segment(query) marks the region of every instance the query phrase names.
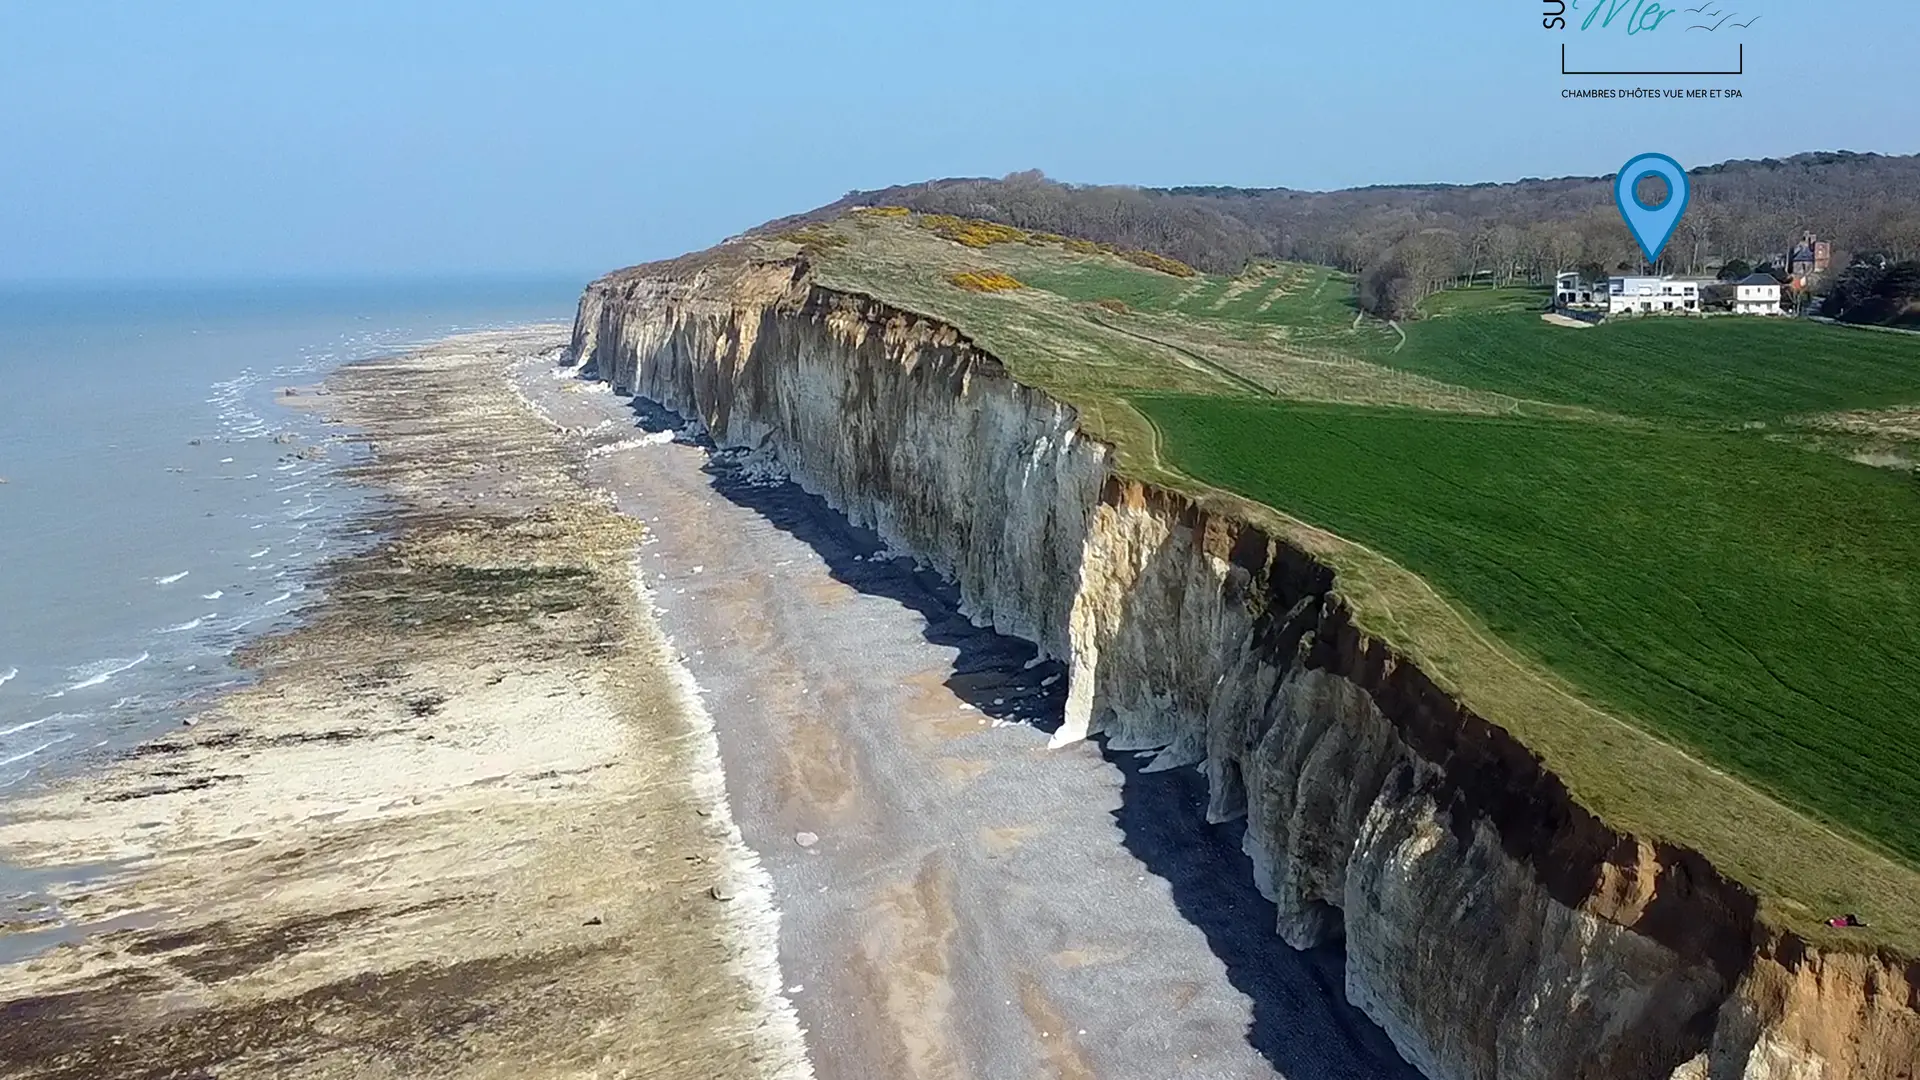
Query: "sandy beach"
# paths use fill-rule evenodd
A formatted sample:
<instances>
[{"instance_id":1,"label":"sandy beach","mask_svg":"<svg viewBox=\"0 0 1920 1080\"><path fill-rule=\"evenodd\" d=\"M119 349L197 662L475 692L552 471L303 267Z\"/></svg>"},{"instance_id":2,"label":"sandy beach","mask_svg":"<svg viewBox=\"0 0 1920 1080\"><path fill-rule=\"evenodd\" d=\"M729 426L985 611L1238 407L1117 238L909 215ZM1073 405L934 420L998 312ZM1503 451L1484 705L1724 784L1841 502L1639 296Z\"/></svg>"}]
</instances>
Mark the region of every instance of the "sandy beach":
<instances>
[{"instance_id":1,"label":"sandy beach","mask_svg":"<svg viewBox=\"0 0 1920 1080\"><path fill-rule=\"evenodd\" d=\"M1037 658L1034 644L978 625L960 610L957 587L795 483L765 450L713 449L696 423L547 363L517 364L515 381L535 407L582 444L587 479L647 528L638 555L659 623L693 674L715 719L735 816L749 845L762 856L780 902L780 967L820 1078L904 1080L1285 1077L1289 1080L1408 1080L1417 1075L1342 994L1343 956L1338 947L1296 952L1275 937L1275 907L1258 893L1242 847L1243 822L1208 823L1206 781L1195 769L1153 770L1154 751L1130 752L1093 739L1050 749L1069 694L1064 666Z\"/></svg>"},{"instance_id":2,"label":"sandy beach","mask_svg":"<svg viewBox=\"0 0 1920 1080\"><path fill-rule=\"evenodd\" d=\"M644 531L585 486L560 434L529 411L505 378L511 360L559 348L564 327L463 336L403 357L341 368L308 403L364 432L375 461L357 470L388 497L366 524L384 535L373 551L335 563L305 627L250 650L260 681L115 763L8 805L0 819L0 857L58 881L65 869L113 866L111 874L49 889L86 936L0 969L0 1072L9 1077L330 1076L808 1076L795 1015L779 989L769 884L729 817L710 721L654 622L632 562Z\"/></svg>"},{"instance_id":3,"label":"sandy beach","mask_svg":"<svg viewBox=\"0 0 1920 1080\"><path fill-rule=\"evenodd\" d=\"M1242 872L1239 824L1207 825L1203 782L1091 741L1049 750L1066 698L1065 672L1022 641L971 624L952 586L786 479L777 460L707 445L697 426L558 366L563 327L464 337L393 360L355 365L282 401L344 420L369 443L373 463L354 470L386 496L377 548L336 564L307 627L252 649L261 681L111 768L10 806L0 826L0 858L35 868L118 866L111 876L50 890L91 935L0 970L0 1073L10 1077L334 1076L999 1078L1284 1076L1300 1080L1409 1077L1383 1036L1342 999L1339 951L1292 952L1273 938L1274 911Z\"/></svg>"}]
</instances>

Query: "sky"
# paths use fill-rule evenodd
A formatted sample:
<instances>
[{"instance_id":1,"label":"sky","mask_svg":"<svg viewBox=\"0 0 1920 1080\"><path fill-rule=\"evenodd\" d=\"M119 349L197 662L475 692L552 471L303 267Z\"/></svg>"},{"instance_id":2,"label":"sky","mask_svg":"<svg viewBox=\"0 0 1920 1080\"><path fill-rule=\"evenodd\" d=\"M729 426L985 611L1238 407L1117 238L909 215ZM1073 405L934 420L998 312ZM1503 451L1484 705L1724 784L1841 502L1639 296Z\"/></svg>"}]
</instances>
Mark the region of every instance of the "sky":
<instances>
[{"instance_id":1,"label":"sky","mask_svg":"<svg viewBox=\"0 0 1920 1080\"><path fill-rule=\"evenodd\" d=\"M1311 188L1609 173L1634 154L1657 149L1688 165L1822 149L1920 153L1920 112L1893 106L1920 50L1920 6L1879 0L1722 0L1702 7L1757 21L1742 30L1683 31L1684 13L1659 18L1658 33L1625 34L1641 0L1576 0L1567 30L1541 26L1556 0L1162 2L1033 0L612 3L352 0L146 4L0 0L0 280L556 273L581 275L700 248L765 220L828 202L855 188L1038 168L1064 181L1160 185L1200 183ZM1581 69L1731 61L1744 43L1746 74L1736 77L1562 76L1560 45ZM1564 88L1737 87L1741 99L1566 99ZM1595 5L1626 5L1613 24L1577 29Z\"/></svg>"}]
</instances>

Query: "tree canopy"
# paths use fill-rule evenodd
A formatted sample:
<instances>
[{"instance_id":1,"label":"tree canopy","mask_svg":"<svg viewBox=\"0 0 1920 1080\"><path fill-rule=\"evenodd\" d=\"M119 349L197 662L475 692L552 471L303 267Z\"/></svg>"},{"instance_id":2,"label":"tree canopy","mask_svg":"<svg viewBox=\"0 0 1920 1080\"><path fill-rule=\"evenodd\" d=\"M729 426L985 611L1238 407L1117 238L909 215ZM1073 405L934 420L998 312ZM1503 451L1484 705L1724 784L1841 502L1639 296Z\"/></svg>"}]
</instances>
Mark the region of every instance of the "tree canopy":
<instances>
[{"instance_id":1,"label":"tree canopy","mask_svg":"<svg viewBox=\"0 0 1920 1080\"><path fill-rule=\"evenodd\" d=\"M1568 177L1487 184L1380 186L1328 192L1203 186L1156 188L1056 183L1035 169L998 178L955 178L851 193L827 207L767 225L784 230L858 206L894 205L992 221L1163 254L1207 271L1234 273L1256 258L1279 258L1324 264L1362 275L1363 303L1381 315L1403 314L1432 290L1454 284L1542 281L1567 268L1697 273L1735 258L1751 265L1784 256L1807 230L1833 242L1836 265L1846 265L1852 253L1873 252L1892 263L1920 258L1920 157L1821 151L1780 159L1732 161L1690 170L1691 202L1657 266L1648 267L1616 210L1611 177Z\"/></svg>"}]
</instances>

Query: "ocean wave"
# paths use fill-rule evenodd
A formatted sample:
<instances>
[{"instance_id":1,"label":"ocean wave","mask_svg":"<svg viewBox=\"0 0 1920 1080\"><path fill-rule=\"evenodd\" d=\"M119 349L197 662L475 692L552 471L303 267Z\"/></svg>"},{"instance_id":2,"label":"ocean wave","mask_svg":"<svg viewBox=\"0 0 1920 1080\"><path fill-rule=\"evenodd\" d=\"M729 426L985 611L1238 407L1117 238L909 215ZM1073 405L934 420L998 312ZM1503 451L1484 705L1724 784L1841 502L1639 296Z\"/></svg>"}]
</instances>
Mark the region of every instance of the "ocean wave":
<instances>
[{"instance_id":1,"label":"ocean wave","mask_svg":"<svg viewBox=\"0 0 1920 1080\"><path fill-rule=\"evenodd\" d=\"M190 571L182 571L175 574L161 577L154 579L156 585L166 586L176 582L184 578L189 575Z\"/></svg>"},{"instance_id":2,"label":"ocean wave","mask_svg":"<svg viewBox=\"0 0 1920 1080\"><path fill-rule=\"evenodd\" d=\"M215 600L221 598L224 594L223 590L216 589L212 592L207 594L202 594L200 598L206 600Z\"/></svg>"},{"instance_id":3,"label":"ocean wave","mask_svg":"<svg viewBox=\"0 0 1920 1080\"><path fill-rule=\"evenodd\" d=\"M292 596L294 592L288 591L281 594L268 601L264 602L263 607L278 604L289 600Z\"/></svg>"},{"instance_id":4,"label":"ocean wave","mask_svg":"<svg viewBox=\"0 0 1920 1080\"><path fill-rule=\"evenodd\" d=\"M79 681L50 696L58 696L104 684L114 676L145 662L150 659L150 653L143 651L138 657L130 659L110 659L73 669L69 673L81 677Z\"/></svg>"},{"instance_id":5,"label":"ocean wave","mask_svg":"<svg viewBox=\"0 0 1920 1080\"><path fill-rule=\"evenodd\" d=\"M252 616L235 619L230 623L220 628L223 640L237 640L241 635L241 631L264 618L264 614L257 614ZM237 645L229 648L228 653L233 652ZM191 666L188 670L194 670Z\"/></svg>"},{"instance_id":6,"label":"ocean wave","mask_svg":"<svg viewBox=\"0 0 1920 1080\"><path fill-rule=\"evenodd\" d=\"M257 552L253 553L248 556L251 559L256 559L264 556L270 552L271 548L270 547L264 548Z\"/></svg>"},{"instance_id":7,"label":"ocean wave","mask_svg":"<svg viewBox=\"0 0 1920 1080\"><path fill-rule=\"evenodd\" d=\"M62 711L4 728L0 728L0 738L35 728L50 723L57 729L65 729L71 727L77 721L89 721L95 718L95 714L86 712L70 712Z\"/></svg>"},{"instance_id":8,"label":"ocean wave","mask_svg":"<svg viewBox=\"0 0 1920 1080\"><path fill-rule=\"evenodd\" d=\"M208 614L183 623L163 628L155 632L162 633L176 633L196 629L202 625L209 619L216 618L218 613L208 613Z\"/></svg>"},{"instance_id":9,"label":"ocean wave","mask_svg":"<svg viewBox=\"0 0 1920 1080\"><path fill-rule=\"evenodd\" d=\"M32 749L0 759L0 766L12 765L30 758L51 747L67 741L74 737L71 733L48 741L37 746Z\"/></svg>"},{"instance_id":10,"label":"ocean wave","mask_svg":"<svg viewBox=\"0 0 1920 1080\"><path fill-rule=\"evenodd\" d=\"M17 667L9 667L6 672L0 675L0 686L17 677L18 673Z\"/></svg>"}]
</instances>

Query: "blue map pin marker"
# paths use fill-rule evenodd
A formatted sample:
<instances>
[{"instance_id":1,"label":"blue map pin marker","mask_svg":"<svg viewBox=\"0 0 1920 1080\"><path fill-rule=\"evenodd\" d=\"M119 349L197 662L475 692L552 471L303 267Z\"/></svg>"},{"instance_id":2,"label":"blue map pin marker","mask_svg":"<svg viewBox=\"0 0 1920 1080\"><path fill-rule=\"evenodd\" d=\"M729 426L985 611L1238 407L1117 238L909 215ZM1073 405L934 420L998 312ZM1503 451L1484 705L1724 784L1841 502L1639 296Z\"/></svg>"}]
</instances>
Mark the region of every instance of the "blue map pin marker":
<instances>
[{"instance_id":1,"label":"blue map pin marker","mask_svg":"<svg viewBox=\"0 0 1920 1080\"><path fill-rule=\"evenodd\" d=\"M1616 185L1616 200L1623 217L1650 263L1656 263L1688 204L1689 186L1685 170L1673 159L1663 154L1649 153L1634 157L1620 169ZM1668 185L1668 194L1663 202L1651 206L1641 202L1636 193L1638 182L1650 176L1662 177Z\"/></svg>"}]
</instances>

